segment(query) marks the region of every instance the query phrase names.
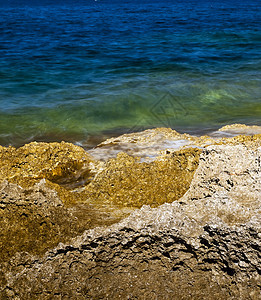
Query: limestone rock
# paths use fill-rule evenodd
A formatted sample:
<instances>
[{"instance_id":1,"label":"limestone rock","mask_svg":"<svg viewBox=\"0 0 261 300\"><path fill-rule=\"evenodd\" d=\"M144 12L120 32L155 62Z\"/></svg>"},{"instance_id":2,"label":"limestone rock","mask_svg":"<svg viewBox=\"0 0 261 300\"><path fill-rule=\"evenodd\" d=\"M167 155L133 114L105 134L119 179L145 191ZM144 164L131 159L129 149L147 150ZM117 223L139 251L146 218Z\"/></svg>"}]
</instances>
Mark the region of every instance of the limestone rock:
<instances>
[{"instance_id":1,"label":"limestone rock","mask_svg":"<svg viewBox=\"0 0 261 300\"><path fill-rule=\"evenodd\" d=\"M156 128L154 129L149 129L141 132L125 134L115 138L110 138L96 146L95 148L88 151L92 156L99 160L107 160L111 158L115 158L119 152L123 152L129 155L136 157L140 157L142 161L149 162L153 161L164 152L168 152L168 149L179 150L186 145L188 147L195 146L195 141L199 142L203 142L206 144L213 143L213 139L209 137L198 137L192 136L188 134L181 134L174 130L169 128Z\"/></svg>"},{"instance_id":2,"label":"limestone rock","mask_svg":"<svg viewBox=\"0 0 261 300\"><path fill-rule=\"evenodd\" d=\"M0 184L0 262L7 261L18 252L26 252L32 254L42 255L49 249L57 246L59 242L64 242L82 233L84 230L103 225L110 225L118 221L130 212L117 212L111 213L102 207L98 209L86 203L80 203L76 204L72 207L66 207L59 197L57 192L48 185L44 179L29 188L25 189L17 185L5 181Z\"/></svg>"},{"instance_id":3,"label":"limestone rock","mask_svg":"<svg viewBox=\"0 0 261 300\"><path fill-rule=\"evenodd\" d=\"M64 208L62 201L58 198L57 193L46 186L44 180L37 184L32 188L25 190L21 187L4 181L0 186L0 226L1 230L0 235L0 260L4 261L10 258L18 251L26 251L35 254L41 254L51 247L56 246L60 240L66 241L69 237L74 236L78 233L76 218L72 216L68 209ZM64 225L68 222L68 227Z\"/></svg>"},{"instance_id":4,"label":"limestone rock","mask_svg":"<svg viewBox=\"0 0 261 300\"><path fill-rule=\"evenodd\" d=\"M260 148L253 148L242 145L231 145L215 145L207 147L200 156L199 165L188 191L182 198L170 204L165 204L153 209L148 206L144 206L122 221L107 228L96 228L85 232L68 243L60 244L42 257L15 255L10 262L3 265L3 282L5 282L2 292L11 299L29 299L33 294L40 299L117 299L259 299L261 294L261 262L260 258L261 242L261 181Z\"/></svg>"},{"instance_id":5,"label":"limestone rock","mask_svg":"<svg viewBox=\"0 0 261 300\"><path fill-rule=\"evenodd\" d=\"M224 126L217 131L222 132L227 134L230 135L250 135L261 134L261 126L249 126L242 124L231 124L233 125L228 125Z\"/></svg>"},{"instance_id":6,"label":"limestone rock","mask_svg":"<svg viewBox=\"0 0 261 300\"><path fill-rule=\"evenodd\" d=\"M0 147L1 173L0 225L1 229L0 299L169 299L261 299L261 135L218 137L186 137L189 143L180 147L165 147L153 153L153 136L157 141L181 139L179 134L169 129L160 129L141 133L137 141L130 135L123 137L127 144L135 143L145 151L145 144L149 144L146 155L154 156L150 162L124 153L104 162L95 162L78 147L64 143L60 154L58 144L30 144L21 149ZM66 206L60 196L80 198L71 206ZM123 206L129 207L129 216L124 219ZM56 160L47 163L54 153L62 155ZM106 147L112 143L121 144L115 140L109 142ZM81 177L83 167L87 174ZM142 207L133 212L132 207Z\"/></svg>"}]
</instances>

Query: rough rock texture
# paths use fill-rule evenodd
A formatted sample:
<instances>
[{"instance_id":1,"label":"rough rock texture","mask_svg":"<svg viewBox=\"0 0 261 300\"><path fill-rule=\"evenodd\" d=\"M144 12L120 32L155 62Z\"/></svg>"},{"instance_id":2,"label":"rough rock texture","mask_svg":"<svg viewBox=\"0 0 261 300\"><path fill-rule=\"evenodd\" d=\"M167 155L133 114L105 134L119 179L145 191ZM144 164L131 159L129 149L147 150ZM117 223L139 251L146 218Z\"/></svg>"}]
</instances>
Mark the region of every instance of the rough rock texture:
<instances>
[{"instance_id":1,"label":"rough rock texture","mask_svg":"<svg viewBox=\"0 0 261 300\"><path fill-rule=\"evenodd\" d=\"M62 202L57 196L56 192L46 187L43 180L33 188L25 190L21 187L14 184L11 184L6 181L0 185L0 226L1 230L0 235L0 258L1 262L6 260L14 255L18 251L27 251L35 254L44 253L47 249L56 245L61 240L67 240L71 236L73 232L77 231L77 225L76 218L72 216L68 209L64 208ZM63 225L70 220L70 226Z\"/></svg>"},{"instance_id":2,"label":"rough rock texture","mask_svg":"<svg viewBox=\"0 0 261 300\"><path fill-rule=\"evenodd\" d=\"M224 126L217 131L222 132L227 134L225 135L239 135L237 134L244 135L250 135L261 134L261 126L249 126L242 124L231 124L233 125L228 125Z\"/></svg>"},{"instance_id":3,"label":"rough rock texture","mask_svg":"<svg viewBox=\"0 0 261 300\"><path fill-rule=\"evenodd\" d=\"M229 138L192 137L188 135L181 135L170 129L158 129L120 137L101 146L114 153L116 145L135 145L134 153L145 153L148 144L147 153L141 160L122 153L115 158L104 162L96 161L81 148L67 143L32 143L18 149L0 147L0 299L204 299L261 299L261 135L235 136L241 130L259 133L259 127L250 128L234 125L222 128L222 132L236 130ZM136 211L132 209L149 203ZM145 160L145 156L153 159ZM165 202L170 202L154 208Z\"/></svg>"},{"instance_id":4,"label":"rough rock texture","mask_svg":"<svg viewBox=\"0 0 261 300\"><path fill-rule=\"evenodd\" d=\"M88 151L94 158L101 160L107 160L110 158L114 158L118 153L123 152L136 157L140 157L142 161L150 162L152 161L161 154L169 150L179 150L185 146L191 147L197 145L197 146L208 145L214 142L214 140L208 136L195 137L188 134L181 134L174 130L169 128L156 128L154 129L149 129L141 132L125 134L115 138L111 138L101 143L94 148Z\"/></svg>"},{"instance_id":5,"label":"rough rock texture","mask_svg":"<svg viewBox=\"0 0 261 300\"><path fill-rule=\"evenodd\" d=\"M18 253L2 265L1 286L2 299L209 299L261 299L261 293L261 138L255 137L242 144L232 142L225 145L212 145L203 150L199 160L199 164L187 193L177 201L154 208L144 206L120 222L107 228L96 228L85 232L68 243L60 244L41 257L23 253Z\"/></svg>"},{"instance_id":6,"label":"rough rock texture","mask_svg":"<svg viewBox=\"0 0 261 300\"><path fill-rule=\"evenodd\" d=\"M12 257L16 252L23 251L33 254L42 254L62 241L64 242L82 233L85 229L105 225L109 225L118 221L122 217L112 216L102 209L98 210L94 208L87 203L74 205L73 207L65 207L63 203L58 196L57 192L46 185L46 181L42 180L31 188L25 189L19 186L4 181L0 186L0 262L6 261Z\"/></svg>"},{"instance_id":7,"label":"rough rock texture","mask_svg":"<svg viewBox=\"0 0 261 300\"><path fill-rule=\"evenodd\" d=\"M33 142L17 149L10 147L8 148L0 147L0 159L1 163L0 174L0 181L6 179L14 183L17 183L24 186L30 185L29 181L42 179L44 178L54 183L63 184L68 184L80 181L88 181L91 176L92 178L93 161L90 155L80 147L65 142L57 143L39 143Z\"/></svg>"},{"instance_id":8,"label":"rough rock texture","mask_svg":"<svg viewBox=\"0 0 261 300\"><path fill-rule=\"evenodd\" d=\"M99 226L112 224L125 217L136 208L146 204L157 206L165 202L170 202L181 197L188 189L194 173L198 165L199 156L201 151L197 149L187 149L163 156L151 163L140 163L139 160L122 153L116 158L104 163L95 161L82 148L66 143L31 143L18 149L0 147L1 166L0 171L0 225L2 229L0 236L0 258L2 262L11 258L16 252L25 251L31 254L42 254L59 243L81 234L84 230Z\"/></svg>"},{"instance_id":9,"label":"rough rock texture","mask_svg":"<svg viewBox=\"0 0 261 300\"><path fill-rule=\"evenodd\" d=\"M117 157L106 162L101 162L94 159L80 147L67 143L38 143L34 142L17 149L11 147L7 148L0 147L0 159L1 163L0 172L0 181L7 180L12 183L16 183L25 188L31 188L42 179L46 179L46 185L56 191L60 199L67 205L74 205L75 203L88 201L93 205L99 205L98 210L103 205L116 205L120 207L140 207L144 204L149 204L153 206L157 206L166 202L171 202L181 197L188 189L194 173L198 165L200 150L195 148L176 151L170 154L156 157L151 163L143 162L133 157L123 153L119 153ZM173 131L175 137L181 135L170 129L165 131L168 133Z\"/></svg>"},{"instance_id":10,"label":"rough rock texture","mask_svg":"<svg viewBox=\"0 0 261 300\"><path fill-rule=\"evenodd\" d=\"M104 203L113 203L120 206L133 207L140 207L147 204L155 207L166 202L171 202L180 198L188 190L195 171L198 166L199 157L201 150L194 148L190 148L173 152L159 157L150 163L142 162L124 153L117 154L117 158L112 159L105 163L102 171L98 172L95 178L90 184L86 186L85 191L86 198L98 201Z\"/></svg>"}]
</instances>

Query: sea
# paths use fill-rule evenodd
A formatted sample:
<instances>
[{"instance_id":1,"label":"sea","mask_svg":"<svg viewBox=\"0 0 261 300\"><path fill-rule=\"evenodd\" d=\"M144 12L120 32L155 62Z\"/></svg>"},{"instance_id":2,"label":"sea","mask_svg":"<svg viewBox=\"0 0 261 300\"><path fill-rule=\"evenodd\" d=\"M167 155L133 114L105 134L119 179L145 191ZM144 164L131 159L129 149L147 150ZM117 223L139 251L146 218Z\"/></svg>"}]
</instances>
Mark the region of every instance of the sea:
<instances>
[{"instance_id":1,"label":"sea","mask_svg":"<svg viewBox=\"0 0 261 300\"><path fill-rule=\"evenodd\" d=\"M68 141L90 149L105 138L156 127L169 127L181 132L185 132L197 135L212 132L224 125L236 123L242 123L250 125L261 125L261 0L255 0L143 0L49 0L0 0L0 146L19 146L32 141Z\"/></svg>"}]
</instances>

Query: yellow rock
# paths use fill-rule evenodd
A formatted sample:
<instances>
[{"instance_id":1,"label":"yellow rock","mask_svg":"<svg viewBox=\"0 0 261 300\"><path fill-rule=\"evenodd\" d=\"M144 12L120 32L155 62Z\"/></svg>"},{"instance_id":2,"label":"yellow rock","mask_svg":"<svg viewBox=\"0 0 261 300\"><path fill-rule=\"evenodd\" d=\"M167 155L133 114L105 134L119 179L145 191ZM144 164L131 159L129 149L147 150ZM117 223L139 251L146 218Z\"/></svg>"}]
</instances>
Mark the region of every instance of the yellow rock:
<instances>
[{"instance_id":1,"label":"yellow rock","mask_svg":"<svg viewBox=\"0 0 261 300\"><path fill-rule=\"evenodd\" d=\"M154 161L150 163L144 162L140 163L138 159L130 156L125 153L118 154L117 158L109 160L105 165L103 171L97 174L95 178L85 189L86 197L95 202L112 203L122 206L137 207L144 205L150 205L154 207L167 202L171 202L180 198L188 189L195 171L198 165L199 157L201 150L194 148L189 148L159 157Z\"/></svg>"},{"instance_id":2,"label":"yellow rock","mask_svg":"<svg viewBox=\"0 0 261 300\"><path fill-rule=\"evenodd\" d=\"M0 147L0 159L1 163L0 174L0 181L5 179L23 185L28 185L28 179L32 180L47 179L54 183L63 184L68 184L71 182L76 182L82 180L88 180L92 175L92 159L88 153L81 148L72 144L63 142L59 143L39 143L33 142L17 149L10 147L8 148Z\"/></svg>"}]
</instances>

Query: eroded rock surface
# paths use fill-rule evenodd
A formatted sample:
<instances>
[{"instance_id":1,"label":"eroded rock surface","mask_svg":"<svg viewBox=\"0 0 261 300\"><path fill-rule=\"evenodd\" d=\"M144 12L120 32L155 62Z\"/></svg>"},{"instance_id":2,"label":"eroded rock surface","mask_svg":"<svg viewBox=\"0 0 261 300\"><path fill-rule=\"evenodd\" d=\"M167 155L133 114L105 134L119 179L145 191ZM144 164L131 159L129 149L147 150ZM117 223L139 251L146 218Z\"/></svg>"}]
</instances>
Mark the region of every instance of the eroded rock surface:
<instances>
[{"instance_id":1,"label":"eroded rock surface","mask_svg":"<svg viewBox=\"0 0 261 300\"><path fill-rule=\"evenodd\" d=\"M144 204L155 206L180 198L188 189L194 173L197 167L201 150L195 149L188 149L162 156L151 163L141 162L137 159L123 153L119 154L116 158L106 162L95 161L92 157L81 148L67 143L31 143L18 149L1 147L0 189L1 193L0 212L1 237L0 248L0 260L5 261L11 258L16 252L25 251L31 254L43 254L46 250L55 246L60 242L64 242L90 228L109 225L119 221Z\"/></svg>"},{"instance_id":2,"label":"eroded rock surface","mask_svg":"<svg viewBox=\"0 0 261 300\"><path fill-rule=\"evenodd\" d=\"M62 202L57 196L56 192L46 187L43 181L31 188L26 190L19 186L5 181L0 186L0 226L1 230L0 235L0 258L1 262L5 261L12 256L18 251L26 251L35 254L43 253L49 248L55 246L60 239L67 240L71 236L73 236L73 232L77 231L77 225L76 218L72 216L68 209L64 208ZM70 226L63 225L70 220Z\"/></svg>"},{"instance_id":3,"label":"eroded rock surface","mask_svg":"<svg viewBox=\"0 0 261 300\"><path fill-rule=\"evenodd\" d=\"M106 210L100 208L100 210L96 209L91 205L79 203L71 207L66 207L59 197L56 191L48 186L45 180L42 180L31 188L25 189L17 185L4 181L0 186L0 262L6 261L18 252L22 251L32 254L42 254L62 241L69 241L69 239L78 235L88 228L91 228L103 225L110 225L118 221L123 217L123 213L118 216L111 214Z\"/></svg>"},{"instance_id":4,"label":"eroded rock surface","mask_svg":"<svg viewBox=\"0 0 261 300\"><path fill-rule=\"evenodd\" d=\"M101 143L91 150L87 151L95 158L103 161L116 157L118 153L123 152L132 156L141 158L141 161L152 162L160 155L166 152L170 149L173 151L179 150L186 146L189 147L195 147L195 143L197 143L197 148L203 145L211 144L214 140L207 136L197 137L186 134L181 134L174 130L169 128L157 128L153 129L149 129L141 132L125 134L115 138L111 138Z\"/></svg>"},{"instance_id":5,"label":"eroded rock surface","mask_svg":"<svg viewBox=\"0 0 261 300\"><path fill-rule=\"evenodd\" d=\"M104 164L103 170L98 173L94 179L85 189L86 198L105 203L113 203L120 206L135 207L139 208L143 205L150 205L154 207L158 206L166 202L171 202L180 198L188 190L195 171L197 167L201 150L192 148L182 150L173 152L159 157L150 163L142 162L135 158L123 153L118 154L116 158L110 160Z\"/></svg>"},{"instance_id":6,"label":"eroded rock surface","mask_svg":"<svg viewBox=\"0 0 261 300\"><path fill-rule=\"evenodd\" d=\"M225 133L225 135L229 136L244 135L252 135L261 134L261 126L249 126L242 124L231 124L233 125L228 125L224 126L217 131L220 133L221 133L221 135Z\"/></svg>"},{"instance_id":7,"label":"eroded rock surface","mask_svg":"<svg viewBox=\"0 0 261 300\"><path fill-rule=\"evenodd\" d=\"M0 159L1 163L0 174L0 181L6 179L15 183L25 186L31 185L30 181L34 180L36 181L44 178L54 183L63 184L75 183L82 180L85 181L92 177L93 161L90 155L80 147L65 142L57 143L39 143L33 142L17 149L10 147L8 148L0 147Z\"/></svg>"},{"instance_id":8,"label":"eroded rock surface","mask_svg":"<svg viewBox=\"0 0 261 300\"><path fill-rule=\"evenodd\" d=\"M43 254L28 251L25 247L19 250L1 265L0 278L0 292L2 299L232 299L261 299L261 135L240 136L229 139L217 139L209 146L202 140L201 146L178 151L169 149L150 163L141 162L125 154L120 154L116 159L100 164L92 181L74 192L84 193L92 204L97 197L108 203L119 203L119 199L137 196L140 201L152 198L160 184L157 178L166 175L166 186L160 191L162 199L172 192L166 187L173 186L173 201L177 189L170 179L170 173L175 174L180 166L181 176L172 176L178 180L184 174L184 170L191 170L191 182L186 193L175 201L153 208L145 205L123 220L108 227L96 227L60 244ZM21 188L3 182L2 189L7 203L16 202L11 192ZM42 197L52 198L54 203L47 206L66 209L63 214L73 219L71 208L64 208L63 201L54 199L47 194ZM141 181L138 189L126 182L133 171ZM152 190L152 194L141 191L142 186ZM112 191L117 185L118 196ZM105 197L107 190L110 195ZM144 183L147 177L148 185Z\"/></svg>"}]
</instances>

